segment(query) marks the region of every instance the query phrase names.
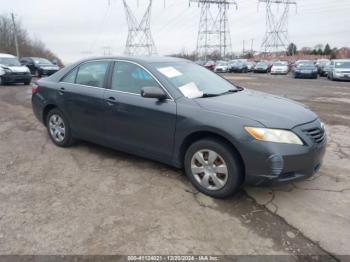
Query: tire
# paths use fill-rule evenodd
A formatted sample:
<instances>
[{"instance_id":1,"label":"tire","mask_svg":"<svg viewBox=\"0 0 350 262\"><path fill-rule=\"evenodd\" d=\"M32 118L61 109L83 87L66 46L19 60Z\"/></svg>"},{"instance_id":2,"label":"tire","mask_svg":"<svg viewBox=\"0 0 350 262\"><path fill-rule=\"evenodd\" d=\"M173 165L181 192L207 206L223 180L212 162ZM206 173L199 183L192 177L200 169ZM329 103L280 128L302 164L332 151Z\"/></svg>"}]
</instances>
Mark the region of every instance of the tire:
<instances>
[{"instance_id":1,"label":"tire","mask_svg":"<svg viewBox=\"0 0 350 262\"><path fill-rule=\"evenodd\" d=\"M4 83L1 77L0 78L0 86L3 85L4 85Z\"/></svg>"},{"instance_id":2,"label":"tire","mask_svg":"<svg viewBox=\"0 0 350 262\"><path fill-rule=\"evenodd\" d=\"M23 83L25 84L23 85L30 85L31 81L27 81Z\"/></svg>"},{"instance_id":3,"label":"tire","mask_svg":"<svg viewBox=\"0 0 350 262\"><path fill-rule=\"evenodd\" d=\"M54 144L60 147L69 147L73 145L75 141L73 137L72 138L72 134L68 120L60 110L56 108L54 108L47 114L46 121L47 130L50 138Z\"/></svg>"},{"instance_id":4,"label":"tire","mask_svg":"<svg viewBox=\"0 0 350 262\"><path fill-rule=\"evenodd\" d=\"M206 138L193 143L188 149L185 155L184 163L186 175L197 190L209 196L216 198L226 198L238 192L239 189L243 181L243 168L239 156L228 145L217 139ZM217 154L216 158L214 157L210 157L215 160L212 162L208 156ZM215 170L219 171L224 173L215 173ZM203 165L197 160L199 159L202 161ZM198 173L194 173L196 169ZM201 173L202 170L206 172Z\"/></svg>"}]
</instances>

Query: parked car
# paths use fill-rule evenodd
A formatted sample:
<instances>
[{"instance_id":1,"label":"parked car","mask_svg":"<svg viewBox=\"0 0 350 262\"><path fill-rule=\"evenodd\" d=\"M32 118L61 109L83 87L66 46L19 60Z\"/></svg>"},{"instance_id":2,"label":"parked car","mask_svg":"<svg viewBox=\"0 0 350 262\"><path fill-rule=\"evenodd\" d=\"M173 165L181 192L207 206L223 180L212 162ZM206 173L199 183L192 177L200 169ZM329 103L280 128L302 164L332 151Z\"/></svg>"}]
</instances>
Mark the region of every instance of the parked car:
<instances>
[{"instance_id":1,"label":"parked car","mask_svg":"<svg viewBox=\"0 0 350 262\"><path fill-rule=\"evenodd\" d=\"M326 76L328 71L327 71L330 65L331 61L328 59L319 59L316 61L316 65L318 69L318 74L321 76Z\"/></svg>"},{"instance_id":2,"label":"parked car","mask_svg":"<svg viewBox=\"0 0 350 262\"><path fill-rule=\"evenodd\" d=\"M274 62L271 68L271 74L280 74L284 75L288 74L289 70L289 67L288 62L282 61L277 61L279 62Z\"/></svg>"},{"instance_id":3,"label":"parked car","mask_svg":"<svg viewBox=\"0 0 350 262\"><path fill-rule=\"evenodd\" d=\"M197 64L203 66L207 63L206 62L202 60L198 60L194 62Z\"/></svg>"},{"instance_id":4,"label":"parked car","mask_svg":"<svg viewBox=\"0 0 350 262\"><path fill-rule=\"evenodd\" d=\"M318 77L318 70L314 62L310 60L303 60L301 61L297 61L293 69L293 74L294 78L310 78L317 79Z\"/></svg>"},{"instance_id":5,"label":"parked car","mask_svg":"<svg viewBox=\"0 0 350 262\"><path fill-rule=\"evenodd\" d=\"M268 73L269 71L269 67L270 67L268 63L264 61L261 61L257 63L254 69L254 73Z\"/></svg>"},{"instance_id":6,"label":"parked car","mask_svg":"<svg viewBox=\"0 0 350 262\"><path fill-rule=\"evenodd\" d=\"M243 61L239 60L235 60L231 61L229 72L230 71L231 72L243 73L247 73L248 71L247 63Z\"/></svg>"},{"instance_id":7,"label":"parked car","mask_svg":"<svg viewBox=\"0 0 350 262\"><path fill-rule=\"evenodd\" d=\"M205 63L204 67L208 69L209 70L213 71L215 67L216 63L213 61L209 61Z\"/></svg>"},{"instance_id":8,"label":"parked car","mask_svg":"<svg viewBox=\"0 0 350 262\"><path fill-rule=\"evenodd\" d=\"M229 71L229 67L228 63L224 61L221 61L217 63L214 69L214 72L219 73L227 73Z\"/></svg>"},{"instance_id":9,"label":"parked car","mask_svg":"<svg viewBox=\"0 0 350 262\"><path fill-rule=\"evenodd\" d=\"M54 144L61 147L71 146L75 139L83 139L119 150L169 164L178 168L184 168L189 179L199 191L213 197L227 197L238 191L242 183L255 184L292 181L310 177L320 169L326 146L326 136L324 127L317 115L302 105L287 99L254 91L239 87L204 68L186 60L175 58L152 58L105 57L81 61L65 68L50 77L40 79L32 89L32 103L34 115L47 127L49 136Z\"/></svg>"},{"instance_id":10,"label":"parked car","mask_svg":"<svg viewBox=\"0 0 350 262\"><path fill-rule=\"evenodd\" d=\"M340 59L336 60L332 60L329 68L328 75L328 79L333 80L350 80L350 59Z\"/></svg>"},{"instance_id":11,"label":"parked car","mask_svg":"<svg viewBox=\"0 0 350 262\"><path fill-rule=\"evenodd\" d=\"M32 77L28 68L24 66L21 65L17 57L14 56L9 54L4 54L0 53L0 85L4 84L13 83L23 83L27 85L31 83Z\"/></svg>"},{"instance_id":12,"label":"parked car","mask_svg":"<svg viewBox=\"0 0 350 262\"><path fill-rule=\"evenodd\" d=\"M252 72L254 69L256 64L255 63L255 62L250 61L245 64L247 64L247 68L248 72Z\"/></svg>"},{"instance_id":13,"label":"parked car","mask_svg":"<svg viewBox=\"0 0 350 262\"><path fill-rule=\"evenodd\" d=\"M28 67L33 75L40 77L44 76L48 76L53 74L60 70L60 68L59 67L48 60L44 58L32 57L24 57L20 59L21 64Z\"/></svg>"}]
</instances>

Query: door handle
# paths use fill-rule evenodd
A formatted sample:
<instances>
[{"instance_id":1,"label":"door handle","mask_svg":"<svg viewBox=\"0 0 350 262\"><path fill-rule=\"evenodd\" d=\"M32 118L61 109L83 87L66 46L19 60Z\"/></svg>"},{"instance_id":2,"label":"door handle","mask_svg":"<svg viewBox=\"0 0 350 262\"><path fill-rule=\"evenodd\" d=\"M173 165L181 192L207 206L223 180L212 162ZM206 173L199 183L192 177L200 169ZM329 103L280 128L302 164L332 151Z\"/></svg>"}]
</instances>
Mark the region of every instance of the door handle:
<instances>
[{"instance_id":1,"label":"door handle","mask_svg":"<svg viewBox=\"0 0 350 262\"><path fill-rule=\"evenodd\" d=\"M63 87L61 87L58 92L60 94L58 95L63 95L65 91L65 88Z\"/></svg>"},{"instance_id":2,"label":"door handle","mask_svg":"<svg viewBox=\"0 0 350 262\"><path fill-rule=\"evenodd\" d=\"M115 97L108 97L106 100L108 105L112 106L117 102Z\"/></svg>"}]
</instances>

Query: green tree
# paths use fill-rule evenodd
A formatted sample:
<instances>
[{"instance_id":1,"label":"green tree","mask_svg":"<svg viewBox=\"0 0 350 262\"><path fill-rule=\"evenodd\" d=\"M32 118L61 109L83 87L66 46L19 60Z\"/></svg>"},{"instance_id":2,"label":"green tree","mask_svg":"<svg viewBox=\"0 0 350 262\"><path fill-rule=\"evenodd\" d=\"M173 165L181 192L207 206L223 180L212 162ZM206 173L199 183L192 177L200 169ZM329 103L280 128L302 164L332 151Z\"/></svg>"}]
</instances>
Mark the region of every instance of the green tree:
<instances>
[{"instance_id":1,"label":"green tree","mask_svg":"<svg viewBox=\"0 0 350 262\"><path fill-rule=\"evenodd\" d=\"M292 56L296 54L297 54L297 47L294 43L290 43L287 49L287 56Z\"/></svg>"},{"instance_id":2,"label":"green tree","mask_svg":"<svg viewBox=\"0 0 350 262\"><path fill-rule=\"evenodd\" d=\"M332 51L332 49L331 49L329 44L327 43L324 49L324 55L331 55Z\"/></svg>"}]
</instances>

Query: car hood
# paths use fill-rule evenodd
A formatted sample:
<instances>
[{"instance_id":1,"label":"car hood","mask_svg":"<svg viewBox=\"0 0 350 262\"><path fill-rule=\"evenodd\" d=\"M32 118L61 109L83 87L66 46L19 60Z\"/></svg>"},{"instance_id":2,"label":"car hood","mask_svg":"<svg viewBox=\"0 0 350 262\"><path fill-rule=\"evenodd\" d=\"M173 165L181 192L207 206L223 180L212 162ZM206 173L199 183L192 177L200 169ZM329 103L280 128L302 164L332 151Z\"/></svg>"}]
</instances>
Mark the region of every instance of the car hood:
<instances>
[{"instance_id":1,"label":"car hood","mask_svg":"<svg viewBox=\"0 0 350 262\"><path fill-rule=\"evenodd\" d=\"M201 107L207 110L227 114L233 115L257 121L264 125L265 127L274 128L291 129L295 126L313 121L317 118L317 115L301 104L288 99L260 92L245 89L237 93L208 98L199 98L195 100Z\"/></svg>"},{"instance_id":2,"label":"car hood","mask_svg":"<svg viewBox=\"0 0 350 262\"><path fill-rule=\"evenodd\" d=\"M38 66L42 68L54 68L55 69L59 67L57 65L43 64L39 64Z\"/></svg>"},{"instance_id":3,"label":"car hood","mask_svg":"<svg viewBox=\"0 0 350 262\"><path fill-rule=\"evenodd\" d=\"M25 66L12 66L0 65L1 67L9 69L13 72L17 73L21 73L28 72L28 68Z\"/></svg>"},{"instance_id":4,"label":"car hood","mask_svg":"<svg viewBox=\"0 0 350 262\"><path fill-rule=\"evenodd\" d=\"M267 68L269 66L267 65L256 65L256 68Z\"/></svg>"}]
</instances>

